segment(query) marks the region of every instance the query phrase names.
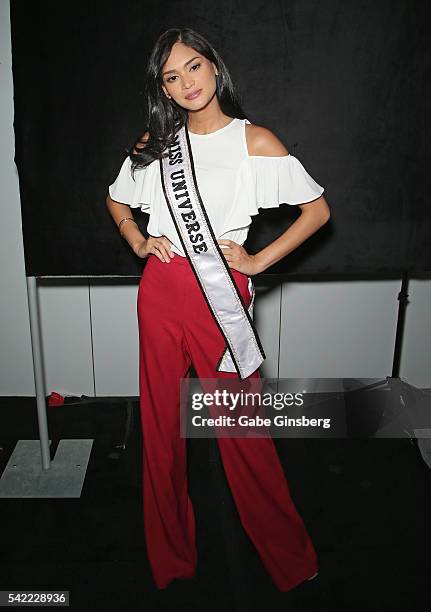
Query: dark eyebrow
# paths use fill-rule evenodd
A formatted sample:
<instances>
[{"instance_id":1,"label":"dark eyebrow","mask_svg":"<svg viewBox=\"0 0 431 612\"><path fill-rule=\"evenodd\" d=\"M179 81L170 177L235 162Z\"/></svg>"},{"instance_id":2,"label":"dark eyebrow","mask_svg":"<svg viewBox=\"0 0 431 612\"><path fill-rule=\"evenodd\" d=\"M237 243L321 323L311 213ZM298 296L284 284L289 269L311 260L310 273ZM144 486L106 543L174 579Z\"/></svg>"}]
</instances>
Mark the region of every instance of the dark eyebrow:
<instances>
[{"instance_id":1,"label":"dark eyebrow","mask_svg":"<svg viewBox=\"0 0 431 612\"><path fill-rule=\"evenodd\" d=\"M195 59L201 57L199 56L195 56L188 61L183 65L186 66ZM175 72L175 70L169 70L162 73L162 76L165 76L166 74Z\"/></svg>"}]
</instances>

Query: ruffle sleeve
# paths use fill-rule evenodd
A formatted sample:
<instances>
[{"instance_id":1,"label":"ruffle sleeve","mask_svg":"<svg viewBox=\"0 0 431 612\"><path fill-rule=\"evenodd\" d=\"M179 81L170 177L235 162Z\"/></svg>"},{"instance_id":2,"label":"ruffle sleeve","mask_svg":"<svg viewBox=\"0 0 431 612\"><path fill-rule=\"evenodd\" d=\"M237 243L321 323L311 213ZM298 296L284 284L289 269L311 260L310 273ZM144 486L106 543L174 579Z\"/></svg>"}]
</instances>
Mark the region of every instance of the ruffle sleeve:
<instances>
[{"instance_id":1,"label":"ruffle sleeve","mask_svg":"<svg viewBox=\"0 0 431 612\"><path fill-rule=\"evenodd\" d=\"M274 157L264 156L249 156L244 159L239 169L240 192L247 198L247 205L246 210L249 215L257 215L259 208L274 208L285 202L291 206L309 202L321 196L325 189L315 181L306 170L300 161L291 154L283 156Z\"/></svg>"},{"instance_id":2,"label":"ruffle sleeve","mask_svg":"<svg viewBox=\"0 0 431 612\"><path fill-rule=\"evenodd\" d=\"M122 165L118 175L114 183L109 186L109 192L111 199L134 208L140 207L143 212L151 214L151 204L154 200L154 192L156 188L156 178L154 175L157 168L153 161L147 167L135 170L134 177L131 170L132 162L128 155Z\"/></svg>"},{"instance_id":3,"label":"ruffle sleeve","mask_svg":"<svg viewBox=\"0 0 431 612\"><path fill-rule=\"evenodd\" d=\"M283 156L248 156L243 159L238 168L236 182L234 200L229 214L224 225L223 233L230 231L248 227L252 222L252 216L259 214L259 209L275 208L284 203L291 205L296 205L309 202L316 199L322 195L325 189L313 179L298 159L291 154Z\"/></svg>"}]
</instances>

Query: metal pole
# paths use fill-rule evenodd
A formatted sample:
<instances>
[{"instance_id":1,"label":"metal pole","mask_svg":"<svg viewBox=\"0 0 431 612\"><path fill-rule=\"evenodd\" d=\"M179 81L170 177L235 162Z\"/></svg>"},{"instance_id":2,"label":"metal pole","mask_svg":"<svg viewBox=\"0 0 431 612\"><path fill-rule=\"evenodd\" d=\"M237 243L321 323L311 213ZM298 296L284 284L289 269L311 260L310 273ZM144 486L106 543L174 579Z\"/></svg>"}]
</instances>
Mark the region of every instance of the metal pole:
<instances>
[{"instance_id":1,"label":"metal pole","mask_svg":"<svg viewBox=\"0 0 431 612\"><path fill-rule=\"evenodd\" d=\"M41 451L42 467L43 470L48 470L51 466L46 408L46 399L42 349L41 340L39 310L36 277L26 277L29 309L32 351L37 407L37 412Z\"/></svg>"}]
</instances>

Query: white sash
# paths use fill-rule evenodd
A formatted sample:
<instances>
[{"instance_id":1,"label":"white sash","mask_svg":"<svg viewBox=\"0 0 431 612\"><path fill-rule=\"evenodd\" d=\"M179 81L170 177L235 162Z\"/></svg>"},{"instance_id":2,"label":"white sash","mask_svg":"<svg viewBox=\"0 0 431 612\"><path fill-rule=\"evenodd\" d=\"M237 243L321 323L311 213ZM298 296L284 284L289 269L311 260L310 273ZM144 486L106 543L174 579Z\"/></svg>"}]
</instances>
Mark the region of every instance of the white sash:
<instances>
[{"instance_id":1,"label":"white sash","mask_svg":"<svg viewBox=\"0 0 431 612\"><path fill-rule=\"evenodd\" d=\"M190 262L202 292L227 345L215 370L225 372L237 372L240 378L244 379L257 370L266 357L252 319L255 291L250 277L248 277L248 286L252 297L248 310L237 287L231 271L223 255L221 248L216 239L205 209L198 189L193 161L192 150L186 124L176 134L174 146L169 147L169 155L160 160L160 171L163 190L168 207L186 255Z\"/></svg>"}]
</instances>

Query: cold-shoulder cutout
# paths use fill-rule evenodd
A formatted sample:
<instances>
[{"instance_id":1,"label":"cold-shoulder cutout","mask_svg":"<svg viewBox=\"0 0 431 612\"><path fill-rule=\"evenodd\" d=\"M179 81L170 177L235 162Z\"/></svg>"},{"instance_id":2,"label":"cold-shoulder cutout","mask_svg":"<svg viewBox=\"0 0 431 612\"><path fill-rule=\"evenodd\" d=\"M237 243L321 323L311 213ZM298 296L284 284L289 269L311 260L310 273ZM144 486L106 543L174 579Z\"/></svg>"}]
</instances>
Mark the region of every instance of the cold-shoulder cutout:
<instances>
[{"instance_id":1,"label":"cold-shoulder cutout","mask_svg":"<svg viewBox=\"0 0 431 612\"><path fill-rule=\"evenodd\" d=\"M269 129L263 126L258 126L251 124L246 120L253 129L248 129L245 125L245 136L247 153L250 157L252 149L254 152L252 156L272 157L288 155L289 152L280 138Z\"/></svg>"}]
</instances>

